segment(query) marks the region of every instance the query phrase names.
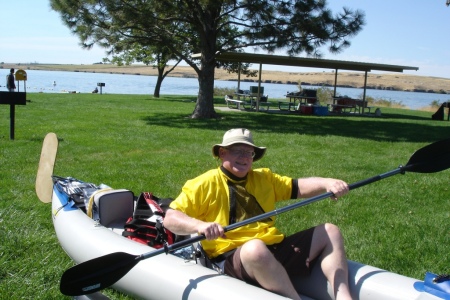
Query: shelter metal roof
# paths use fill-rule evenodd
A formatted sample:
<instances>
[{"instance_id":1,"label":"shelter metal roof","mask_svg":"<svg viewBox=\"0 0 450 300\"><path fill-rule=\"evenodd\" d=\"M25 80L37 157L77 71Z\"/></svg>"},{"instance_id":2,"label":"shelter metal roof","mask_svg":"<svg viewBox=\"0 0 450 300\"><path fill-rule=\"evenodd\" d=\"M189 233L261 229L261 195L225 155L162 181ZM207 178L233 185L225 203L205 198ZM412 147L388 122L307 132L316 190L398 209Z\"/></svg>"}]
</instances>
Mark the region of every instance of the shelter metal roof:
<instances>
[{"instance_id":1,"label":"shelter metal roof","mask_svg":"<svg viewBox=\"0 0 450 300\"><path fill-rule=\"evenodd\" d=\"M216 58L218 61L239 62L267 64L289 66L303 67L322 68L340 70L365 71L369 72L374 70L377 71L402 72L405 70L418 70L418 67L394 65L371 63L357 62L338 60L321 59L284 56L260 54L229 52L225 52L217 55Z\"/></svg>"}]
</instances>

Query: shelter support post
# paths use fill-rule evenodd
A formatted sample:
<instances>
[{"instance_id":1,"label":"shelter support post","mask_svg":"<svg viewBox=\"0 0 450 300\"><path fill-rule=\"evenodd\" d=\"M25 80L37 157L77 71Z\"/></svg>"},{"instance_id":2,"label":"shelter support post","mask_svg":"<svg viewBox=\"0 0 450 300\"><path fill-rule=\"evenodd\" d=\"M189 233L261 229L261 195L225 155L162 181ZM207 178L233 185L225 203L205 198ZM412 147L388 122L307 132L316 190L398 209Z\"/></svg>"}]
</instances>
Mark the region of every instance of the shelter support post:
<instances>
[{"instance_id":1,"label":"shelter support post","mask_svg":"<svg viewBox=\"0 0 450 300\"><path fill-rule=\"evenodd\" d=\"M334 90L333 97L336 97L337 81L338 71L337 67L335 70L335 75Z\"/></svg>"},{"instance_id":2,"label":"shelter support post","mask_svg":"<svg viewBox=\"0 0 450 300\"><path fill-rule=\"evenodd\" d=\"M260 63L259 68L259 73L258 86L258 90L256 102L256 111L259 112L259 106L261 94L261 89L262 67L262 63Z\"/></svg>"},{"instance_id":3,"label":"shelter support post","mask_svg":"<svg viewBox=\"0 0 450 300\"><path fill-rule=\"evenodd\" d=\"M240 84L241 70L241 63L239 63L238 66L238 84L237 89L239 92L240 88Z\"/></svg>"},{"instance_id":4,"label":"shelter support post","mask_svg":"<svg viewBox=\"0 0 450 300\"><path fill-rule=\"evenodd\" d=\"M366 92L367 82L368 72L367 70L365 71L364 84L363 94L362 105L363 103L362 108L362 113L363 115L365 110L366 104Z\"/></svg>"}]
</instances>

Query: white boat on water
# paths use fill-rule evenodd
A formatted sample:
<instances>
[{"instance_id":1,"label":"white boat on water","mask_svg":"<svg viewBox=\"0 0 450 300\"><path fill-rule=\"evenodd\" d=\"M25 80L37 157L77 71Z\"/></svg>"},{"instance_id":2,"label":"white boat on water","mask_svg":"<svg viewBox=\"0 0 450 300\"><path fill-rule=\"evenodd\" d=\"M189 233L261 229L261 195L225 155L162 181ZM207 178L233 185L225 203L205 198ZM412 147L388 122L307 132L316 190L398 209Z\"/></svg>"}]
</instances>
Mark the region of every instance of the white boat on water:
<instances>
[{"instance_id":1,"label":"white boat on water","mask_svg":"<svg viewBox=\"0 0 450 300\"><path fill-rule=\"evenodd\" d=\"M227 276L219 274L215 271L204 267L193 260L187 260L171 254L166 255L162 254L141 261L137 264L122 278L112 285L112 288L139 299L187 299L284 299L284 297ZM74 262L78 264L115 252L124 252L136 255L149 252L152 248L142 244L123 237L122 233L124 224L133 211L133 201L124 193L113 201L100 203L98 208L99 214L97 221L87 216L85 212L76 206L74 201L54 185L52 200L52 216L57 237L62 247ZM370 300L429 300L443 299L424 291L419 291L423 285L423 281L393 273L378 268L349 261L349 281L353 299ZM320 268L316 268L310 278L301 280L292 277L295 286L303 299L334 299L330 286L322 274Z\"/></svg>"}]
</instances>

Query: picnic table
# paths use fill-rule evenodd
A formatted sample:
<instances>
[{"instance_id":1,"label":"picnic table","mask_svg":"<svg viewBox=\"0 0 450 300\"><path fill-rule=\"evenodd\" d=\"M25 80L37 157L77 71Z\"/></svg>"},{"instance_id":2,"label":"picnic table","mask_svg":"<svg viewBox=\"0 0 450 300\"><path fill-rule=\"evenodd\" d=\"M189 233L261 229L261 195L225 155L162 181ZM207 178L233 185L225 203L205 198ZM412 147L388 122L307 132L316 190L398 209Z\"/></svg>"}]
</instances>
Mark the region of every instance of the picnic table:
<instances>
[{"instance_id":1,"label":"picnic table","mask_svg":"<svg viewBox=\"0 0 450 300\"><path fill-rule=\"evenodd\" d=\"M241 104L245 109L247 105L249 109L256 109L257 101L257 97L256 95L248 94L241 94L235 93L235 95L238 95L238 99L234 99L232 96L226 95L225 98L228 108L230 104L232 104L236 105L236 108L239 109L241 108ZM268 111L270 107L270 102L268 102L268 97L266 94L265 96L261 96L259 99L259 106L262 107L266 107L266 111ZM248 97L250 101L245 101L246 97ZM239 96L243 96L243 101L242 99L241 101Z\"/></svg>"},{"instance_id":2,"label":"picnic table","mask_svg":"<svg viewBox=\"0 0 450 300\"><path fill-rule=\"evenodd\" d=\"M337 113L352 112L356 112L357 105L356 104L356 99L354 99L347 97L333 97L333 104L328 105L331 111Z\"/></svg>"},{"instance_id":3,"label":"picnic table","mask_svg":"<svg viewBox=\"0 0 450 300\"><path fill-rule=\"evenodd\" d=\"M299 110L301 106L306 105L312 105L316 104L318 98L314 97L299 95L293 95L287 94L285 97L289 99L289 102L281 101L278 102L279 106L279 110L283 110L285 106L289 110Z\"/></svg>"},{"instance_id":4,"label":"picnic table","mask_svg":"<svg viewBox=\"0 0 450 300\"><path fill-rule=\"evenodd\" d=\"M349 113L353 112L354 113L361 113L361 108L368 109L369 111L369 115L372 108L373 107L367 106L367 102L364 101L359 99L353 99L349 97L333 97L333 104L328 105L331 111L337 113L349 112Z\"/></svg>"},{"instance_id":5,"label":"picnic table","mask_svg":"<svg viewBox=\"0 0 450 300\"><path fill-rule=\"evenodd\" d=\"M252 100L257 97L255 96L257 95L251 94L249 92L247 93L244 92L244 93L235 92L234 95L238 97L237 98L239 101L241 98L242 97L245 102L246 98L250 99L248 100Z\"/></svg>"}]
</instances>

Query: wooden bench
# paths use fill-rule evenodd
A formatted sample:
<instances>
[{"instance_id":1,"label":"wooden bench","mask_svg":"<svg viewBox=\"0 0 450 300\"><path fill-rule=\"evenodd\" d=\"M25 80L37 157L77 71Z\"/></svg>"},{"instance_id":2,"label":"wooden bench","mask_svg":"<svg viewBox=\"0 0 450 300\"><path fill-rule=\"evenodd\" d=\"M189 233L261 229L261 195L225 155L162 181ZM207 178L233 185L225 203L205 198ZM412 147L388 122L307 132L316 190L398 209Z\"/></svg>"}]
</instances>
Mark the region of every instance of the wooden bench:
<instances>
[{"instance_id":1,"label":"wooden bench","mask_svg":"<svg viewBox=\"0 0 450 300\"><path fill-rule=\"evenodd\" d=\"M245 106L248 105L250 109L256 109L256 101L248 101L244 103L244 104L244 108L246 108ZM269 110L271 103L269 102L259 102L259 107L265 107L267 112Z\"/></svg>"},{"instance_id":2,"label":"wooden bench","mask_svg":"<svg viewBox=\"0 0 450 300\"><path fill-rule=\"evenodd\" d=\"M236 108L239 109L240 109L240 105L245 103L245 101L233 99L232 96L226 95L225 96L225 102L227 103L227 107L230 108L230 103L236 105Z\"/></svg>"},{"instance_id":3,"label":"wooden bench","mask_svg":"<svg viewBox=\"0 0 450 300\"><path fill-rule=\"evenodd\" d=\"M268 102L268 95L265 95L260 97L259 105L260 109L261 107L265 107L267 112L269 109L271 104L272 103ZM244 108L248 108L245 106L248 105L249 107L249 109L256 109L256 103L257 105L255 98L257 97L255 97L250 100L251 101L245 101L244 104Z\"/></svg>"},{"instance_id":4,"label":"wooden bench","mask_svg":"<svg viewBox=\"0 0 450 300\"><path fill-rule=\"evenodd\" d=\"M344 113L349 112L349 113L353 111L354 112L356 112L356 106L346 105L337 105L329 104L328 106L330 107L332 112L337 113Z\"/></svg>"},{"instance_id":5,"label":"wooden bench","mask_svg":"<svg viewBox=\"0 0 450 300\"><path fill-rule=\"evenodd\" d=\"M291 111L293 107L294 112L296 110L298 110L299 105L298 103L282 101L279 101L278 104L279 109L282 110L287 110Z\"/></svg>"},{"instance_id":6,"label":"wooden bench","mask_svg":"<svg viewBox=\"0 0 450 300\"><path fill-rule=\"evenodd\" d=\"M359 110L363 109L361 108L368 109L369 111L369 115L370 113L372 108L375 108L371 106L366 106L369 104L366 102L362 103L364 102L361 100L356 100L356 105L357 105Z\"/></svg>"}]
</instances>

